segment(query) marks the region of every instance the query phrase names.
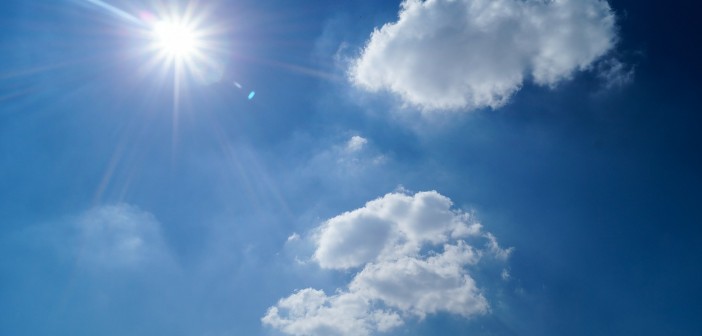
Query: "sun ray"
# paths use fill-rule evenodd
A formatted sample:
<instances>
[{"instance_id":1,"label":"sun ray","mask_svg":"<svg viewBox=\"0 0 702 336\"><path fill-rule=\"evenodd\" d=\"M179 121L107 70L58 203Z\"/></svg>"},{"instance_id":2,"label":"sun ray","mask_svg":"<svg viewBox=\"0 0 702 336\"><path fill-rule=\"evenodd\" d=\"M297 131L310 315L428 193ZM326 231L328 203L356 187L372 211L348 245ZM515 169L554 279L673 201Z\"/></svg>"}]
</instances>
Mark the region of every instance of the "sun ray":
<instances>
[{"instance_id":1,"label":"sun ray","mask_svg":"<svg viewBox=\"0 0 702 336\"><path fill-rule=\"evenodd\" d=\"M225 37L229 30L215 19L218 12L216 6L192 0L175 2L150 2L137 7L123 8L101 0L78 0L90 5L94 9L99 11L122 24L132 42L125 51L129 56L131 61L137 62L133 73L141 79L148 80L158 87L170 91L171 111L171 146L172 156L176 155L182 107L187 105L190 85L195 84L207 85L220 80L224 74L227 60L230 56Z\"/></svg>"}]
</instances>

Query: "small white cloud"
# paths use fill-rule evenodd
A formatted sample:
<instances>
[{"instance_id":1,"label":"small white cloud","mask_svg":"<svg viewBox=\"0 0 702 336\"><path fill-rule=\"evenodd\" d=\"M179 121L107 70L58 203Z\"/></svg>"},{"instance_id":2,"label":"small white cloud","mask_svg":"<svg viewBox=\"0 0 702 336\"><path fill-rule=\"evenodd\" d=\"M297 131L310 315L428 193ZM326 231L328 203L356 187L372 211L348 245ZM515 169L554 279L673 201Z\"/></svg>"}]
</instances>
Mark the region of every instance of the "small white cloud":
<instances>
[{"instance_id":1,"label":"small white cloud","mask_svg":"<svg viewBox=\"0 0 702 336\"><path fill-rule=\"evenodd\" d=\"M469 317L489 312L488 301L467 270L481 261L483 255L491 254L506 258L510 253L498 246L495 236L482 230L471 214L453 209L451 200L434 191L411 195L397 192L369 202L362 208L342 214L328 220L315 230L312 235L316 249L312 259L323 268L356 271L348 286L332 295L310 288L296 292L270 308L262 319L263 323L290 335L365 335L386 331L404 324L407 317L423 318L427 315L444 312ZM484 250L473 247L468 241L483 241Z\"/></svg>"},{"instance_id":2,"label":"small white cloud","mask_svg":"<svg viewBox=\"0 0 702 336\"><path fill-rule=\"evenodd\" d=\"M112 268L135 267L154 262L162 262L167 259L166 247L162 237L159 223L150 213L142 211L135 207L123 204L97 207L88 211L78 218L76 225L79 233L77 250L79 262L90 267L105 268Z\"/></svg>"},{"instance_id":3,"label":"small white cloud","mask_svg":"<svg viewBox=\"0 0 702 336\"><path fill-rule=\"evenodd\" d=\"M368 142L368 140L367 139L357 135L353 135L349 140L346 145L346 147L347 151L352 152L356 152L361 151Z\"/></svg>"},{"instance_id":4,"label":"small white cloud","mask_svg":"<svg viewBox=\"0 0 702 336\"><path fill-rule=\"evenodd\" d=\"M604 83L604 88L606 89L621 88L633 82L635 74L634 67L626 64L615 58L611 58L601 62L597 68L597 75Z\"/></svg>"},{"instance_id":5,"label":"small white cloud","mask_svg":"<svg viewBox=\"0 0 702 336\"><path fill-rule=\"evenodd\" d=\"M574 72L586 69L613 48L617 39L614 14L606 0L404 0L401 5L398 21L386 24L373 32L362 53L351 65L350 74L352 82L359 87L373 92L388 91L397 95L406 103L420 108L425 111L438 110L469 110L486 107L497 108L505 104L513 94L519 90L526 80L540 85L553 86L571 77Z\"/></svg>"},{"instance_id":6,"label":"small white cloud","mask_svg":"<svg viewBox=\"0 0 702 336\"><path fill-rule=\"evenodd\" d=\"M298 241L300 238L299 234L295 233L293 233L287 238L287 242L289 242Z\"/></svg>"},{"instance_id":7,"label":"small white cloud","mask_svg":"<svg viewBox=\"0 0 702 336\"><path fill-rule=\"evenodd\" d=\"M506 269L503 269L501 273L501 277L504 281L508 281L511 277L510 271L509 270L505 268Z\"/></svg>"}]
</instances>

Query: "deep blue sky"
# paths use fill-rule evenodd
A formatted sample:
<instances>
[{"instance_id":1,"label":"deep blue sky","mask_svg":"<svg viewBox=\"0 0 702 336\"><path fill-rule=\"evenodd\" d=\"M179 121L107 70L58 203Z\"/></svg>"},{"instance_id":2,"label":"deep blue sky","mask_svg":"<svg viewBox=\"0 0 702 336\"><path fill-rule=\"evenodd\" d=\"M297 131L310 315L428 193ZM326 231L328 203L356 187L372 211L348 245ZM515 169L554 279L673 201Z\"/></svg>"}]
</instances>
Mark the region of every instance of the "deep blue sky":
<instances>
[{"instance_id":1,"label":"deep blue sky","mask_svg":"<svg viewBox=\"0 0 702 336\"><path fill-rule=\"evenodd\" d=\"M174 130L173 81L157 72L139 72L148 56L132 54L138 43L126 22L84 1L1 1L0 5L0 335L276 335L276 331L260 322L267 309L299 288L318 288L330 293L345 286L353 274L294 263L294 257L309 257L313 247L291 248L286 241L294 232L304 236L326 220L402 187L411 192L434 190L451 199L455 208L474 212L485 228L514 250L507 262L510 280L493 284L488 267L471 271L492 307L488 314L466 318L445 312L412 319L387 334L415 335L694 335L702 333L701 311L702 201L702 83L701 52L696 5L645 1L609 0L617 19L618 43L611 53L636 72L629 84L607 89L594 70L576 72L572 78L550 88L526 82L505 106L426 116L387 93L368 93L353 86L339 57L356 57L376 27L397 20L399 1L276 1L198 2L204 7L218 6L210 20L227 29L216 37L226 43L222 80L210 84L188 83ZM114 206L159 227L157 233L138 231L161 252L149 264L105 266L114 256L92 258L80 226L90 215ZM354 134L368 140L363 152L345 158L344 147ZM130 11L140 2L105 1ZM257 92L253 100L245 99L251 89Z\"/></svg>"}]
</instances>

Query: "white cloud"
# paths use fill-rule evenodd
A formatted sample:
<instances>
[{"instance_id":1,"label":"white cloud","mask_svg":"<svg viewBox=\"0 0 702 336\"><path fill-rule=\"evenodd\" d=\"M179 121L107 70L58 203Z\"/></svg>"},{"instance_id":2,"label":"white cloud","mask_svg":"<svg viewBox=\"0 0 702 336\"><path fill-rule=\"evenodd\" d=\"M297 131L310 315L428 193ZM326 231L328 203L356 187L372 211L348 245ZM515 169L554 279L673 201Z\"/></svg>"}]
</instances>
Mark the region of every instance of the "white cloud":
<instances>
[{"instance_id":1,"label":"white cloud","mask_svg":"<svg viewBox=\"0 0 702 336\"><path fill-rule=\"evenodd\" d=\"M327 221L315 233L317 248L314 257L323 268L344 269L360 266L375 260L387 260L406 255L418 253L421 247L427 243L439 244L447 241L449 237L463 237L480 232L480 224L472 222L469 214L451 210L452 202L446 197L433 192L420 192L413 196L402 193L391 193L379 199L368 202L364 208L342 214Z\"/></svg>"},{"instance_id":2,"label":"white cloud","mask_svg":"<svg viewBox=\"0 0 702 336\"><path fill-rule=\"evenodd\" d=\"M402 3L398 22L389 23L374 31L360 56L353 62L350 72L352 82L361 88L375 92L385 90L400 96L404 102L427 111L434 110L476 109L486 107L499 108L528 80L540 85L553 86L571 77L575 71L587 69L598 59L612 49L616 41L615 16L606 0L406 0Z\"/></svg>"},{"instance_id":3,"label":"white cloud","mask_svg":"<svg viewBox=\"0 0 702 336\"><path fill-rule=\"evenodd\" d=\"M361 296L350 293L340 293L328 297L323 291L308 288L299 291L286 298L281 299L275 307L271 307L261 321L290 335L368 335L375 330L386 331L403 323L398 314L387 310L373 309L370 302Z\"/></svg>"},{"instance_id":4,"label":"white cloud","mask_svg":"<svg viewBox=\"0 0 702 336\"><path fill-rule=\"evenodd\" d=\"M494 260L505 260L511 251L500 248L493 234L484 231L469 213L452 209L452 200L434 191L409 195L402 192L391 193L369 202L363 207L331 218L314 230L311 236L316 248L312 259L322 268L355 271L353 278L347 286L331 295L312 288L300 290L271 307L262 319L263 323L292 335L366 335L389 330L403 324L408 317L423 318L427 315L443 312L468 317L487 313L490 305L467 270L483 260L485 255L492 255ZM471 246L475 242L484 248Z\"/></svg>"},{"instance_id":5,"label":"white cloud","mask_svg":"<svg viewBox=\"0 0 702 336\"><path fill-rule=\"evenodd\" d=\"M357 152L363 149L366 144L369 143L367 139L357 135L353 135L349 140L346 145L346 147L347 151L352 152Z\"/></svg>"},{"instance_id":6,"label":"white cloud","mask_svg":"<svg viewBox=\"0 0 702 336\"><path fill-rule=\"evenodd\" d=\"M78 257L80 262L91 267L108 268L128 268L156 262L162 262L168 259L166 247L161 235L159 222L149 213L132 206L122 204L98 207L88 211L78 218L76 225L79 231L78 244Z\"/></svg>"}]
</instances>

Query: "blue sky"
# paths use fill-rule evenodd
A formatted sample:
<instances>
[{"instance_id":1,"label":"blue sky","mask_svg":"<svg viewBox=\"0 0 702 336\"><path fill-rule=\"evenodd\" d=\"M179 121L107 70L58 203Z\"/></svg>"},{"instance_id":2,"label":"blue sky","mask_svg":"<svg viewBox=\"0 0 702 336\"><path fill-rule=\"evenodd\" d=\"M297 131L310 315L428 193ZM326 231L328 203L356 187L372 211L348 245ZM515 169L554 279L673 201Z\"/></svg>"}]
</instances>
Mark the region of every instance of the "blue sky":
<instances>
[{"instance_id":1,"label":"blue sky","mask_svg":"<svg viewBox=\"0 0 702 336\"><path fill-rule=\"evenodd\" d=\"M511 0L303 1L171 1L87 0L7 1L0 4L0 335L692 335L702 333L699 256L702 154L699 42L695 4L662 5L654 1L602 0L522 1ZM189 22L194 41L195 54L174 53L156 34L159 23Z\"/></svg>"}]
</instances>

